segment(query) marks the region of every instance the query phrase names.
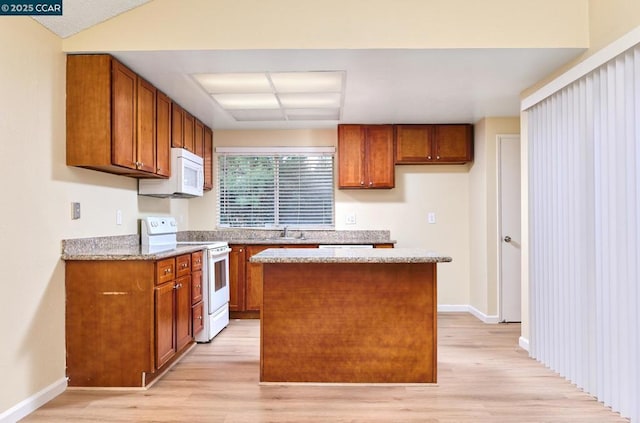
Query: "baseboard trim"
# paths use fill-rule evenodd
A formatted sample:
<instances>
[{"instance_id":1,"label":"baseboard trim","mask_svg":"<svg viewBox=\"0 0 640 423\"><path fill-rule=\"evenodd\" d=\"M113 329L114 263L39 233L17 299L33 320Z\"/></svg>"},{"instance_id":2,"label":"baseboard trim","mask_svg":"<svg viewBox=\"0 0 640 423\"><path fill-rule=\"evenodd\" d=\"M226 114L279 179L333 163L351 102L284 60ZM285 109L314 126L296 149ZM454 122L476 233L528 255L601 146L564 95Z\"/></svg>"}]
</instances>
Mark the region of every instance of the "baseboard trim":
<instances>
[{"instance_id":1,"label":"baseboard trim","mask_svg":"<svg viewBox=\"0 0 640 423\"><path fill-rule=\"evenodd\" d=\"M499 323L498 316L490 316L483 313L474 307L470 305L438 305L437 312L466 312L471 314L478 319L484 323L491 324L495 324Z\"/></svg>"},{"instance_id":2,"label":"baseboard trim","mask_svg":"<svg viewBox=\"0 0 640 423\"><path fill-rule=\"evenodd\" d=\"M5 411L0 414L0 423L14 423L25 417L37 409L64 392L67 387L67 378L62 378L38 392Z\"/></svg>"},{"instance_id":3,"label":"baseboard trim","mask_svg":"<svg viewBox=\"0 0 640 423\"><path fill-rule=\"evenodd\" d=\"M437 307L437 311L440 312L469 312L469 306L467 305L438 305Z\"/></svg>"},{"instance_id":4,"label":"baseboard trim","mask_svg":"<svg viewBox=\"0 0 640 423\"><path fill-rule=\"evenodd\" d=\"M529 352L529 340L521 336L519 338L519 346L526 351Z\"/></svg>"}]
</instances>

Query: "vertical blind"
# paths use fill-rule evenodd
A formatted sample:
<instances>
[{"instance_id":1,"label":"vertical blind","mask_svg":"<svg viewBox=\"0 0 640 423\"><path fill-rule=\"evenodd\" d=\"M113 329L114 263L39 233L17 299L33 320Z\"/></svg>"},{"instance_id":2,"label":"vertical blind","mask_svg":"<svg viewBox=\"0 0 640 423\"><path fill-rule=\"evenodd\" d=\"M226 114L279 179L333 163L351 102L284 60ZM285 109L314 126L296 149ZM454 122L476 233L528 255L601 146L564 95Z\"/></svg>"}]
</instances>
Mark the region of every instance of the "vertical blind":
<instances>
[{"instance_id":1,"label":"vertical blind","mask_svg":"<svg viewBox=\"0 0 640 423\"><path fill-rule=\"evenodd\" d=\"M529 126L530 287L530 354L608 406L634 421L640 421L640 94L640 47L636 46L527 110Z\"/></svg>"},{"instance_id":2,"label":"vertical blind","mask_svg":"<svg viewBox=\"0 0 640 423\"><path fill-rule=\"evenodd\" d=\"M274 152L250 153L226 152L218 153L217 181L218 187L218 209L219 225L223 227L281 227L285 226L308 227L332 227L334 223L333 155L328 153L293 152L289 149L281 153Z\"/></svg>"}]
</instances>

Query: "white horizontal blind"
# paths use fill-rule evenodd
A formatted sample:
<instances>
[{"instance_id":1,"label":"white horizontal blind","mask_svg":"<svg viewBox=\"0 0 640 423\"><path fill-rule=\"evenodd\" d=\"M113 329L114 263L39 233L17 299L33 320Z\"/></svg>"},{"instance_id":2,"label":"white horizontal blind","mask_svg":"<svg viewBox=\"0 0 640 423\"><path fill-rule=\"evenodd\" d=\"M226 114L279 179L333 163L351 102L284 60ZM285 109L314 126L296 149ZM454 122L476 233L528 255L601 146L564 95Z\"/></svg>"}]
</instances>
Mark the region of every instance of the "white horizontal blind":
<instances>
[{"instance_id":1,"label":"white horizontal blind","mask_svg":"<svg viewBox=\"0 0 640 423\"><path fill-rule=\"evenodd\" d=\"M530 338L530 354L632 421L640 421L640 217L640 47L636 46L572 84L528 109L529 134L530 274L531 329Z\"/></svg>"},{"instance_id":2,"label":"white horizontal blind","mask_svg":"<svg viewBox=\"0 0 640 423\"><path fill-rule=\"evenodd\" d=\"M296 154L290 150L284 153L265 152L253 154L245 152L227 152L218 154L218 207L219 225L223 227L324 227L329 228L334 225L334 205L333 154L305 152Z\"/></svg>"}]
</instances>

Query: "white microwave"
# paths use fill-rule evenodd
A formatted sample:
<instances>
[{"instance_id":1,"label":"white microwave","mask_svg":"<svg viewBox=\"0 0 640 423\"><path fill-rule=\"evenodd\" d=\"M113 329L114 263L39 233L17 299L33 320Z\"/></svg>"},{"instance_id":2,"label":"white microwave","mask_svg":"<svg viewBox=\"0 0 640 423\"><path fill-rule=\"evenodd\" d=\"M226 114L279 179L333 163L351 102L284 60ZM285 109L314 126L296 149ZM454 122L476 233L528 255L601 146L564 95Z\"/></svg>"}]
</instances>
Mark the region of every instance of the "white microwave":
<instances>
[{"instance_id":1,"label":"white microwave","mask_svg":"<svg viewBox=\"0 0 640 423\"><path fill-rule=\"evenodd\" d=\"M182 148L171 148L171 176L167 179L140 179L138 186L138 194L141 195L165 198L186 198L202 196L204 183L203 159L200 157Z\"/></svg>"}]
</instances>

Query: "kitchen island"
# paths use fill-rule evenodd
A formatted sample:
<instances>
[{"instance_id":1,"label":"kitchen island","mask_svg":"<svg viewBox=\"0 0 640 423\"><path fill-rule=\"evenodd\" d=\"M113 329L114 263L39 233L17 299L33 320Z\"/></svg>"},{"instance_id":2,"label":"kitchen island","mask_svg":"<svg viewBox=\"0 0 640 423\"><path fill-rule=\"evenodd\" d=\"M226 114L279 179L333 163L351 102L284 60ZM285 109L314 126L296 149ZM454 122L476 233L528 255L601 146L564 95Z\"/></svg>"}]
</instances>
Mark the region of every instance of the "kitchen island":
<instances>
[{"instance_id":1,"label":"kitchen island","mask_svg":"<svg viewBox=\"0 0 640 423\"><path fill-rule=\"evenodd\" d=\"M261 310L261 337L260 382L357 383L435 383L437 379L437 302L436 263L452 261L450 257L444 257L422 249L349 249L268 249L250 258L251 262L263 264L263 302Z\"/></svg>"}]
</instances>

